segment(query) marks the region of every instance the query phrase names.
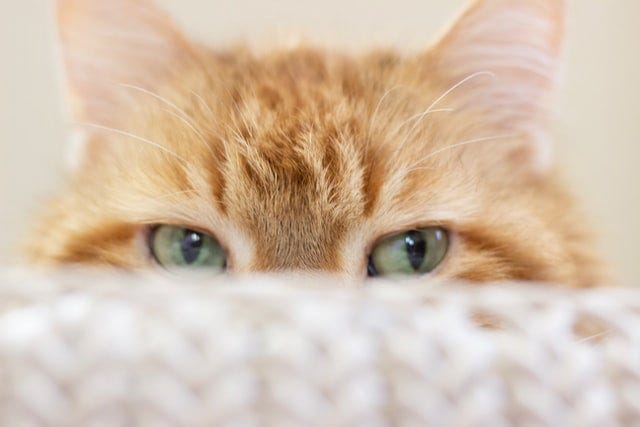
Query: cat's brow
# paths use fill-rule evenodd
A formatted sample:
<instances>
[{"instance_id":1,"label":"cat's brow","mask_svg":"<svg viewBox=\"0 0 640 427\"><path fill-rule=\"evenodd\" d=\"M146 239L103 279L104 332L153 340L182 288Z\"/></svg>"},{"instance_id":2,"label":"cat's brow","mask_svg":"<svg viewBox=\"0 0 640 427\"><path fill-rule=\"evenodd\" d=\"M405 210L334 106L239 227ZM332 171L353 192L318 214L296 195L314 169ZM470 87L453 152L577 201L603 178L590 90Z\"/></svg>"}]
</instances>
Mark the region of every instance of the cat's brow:
<instances>
[{"instance_id":1,"label":"cat's brow","mask_svg":"<svg viewBox=\"0 0 640 427\"><path fill-rule=\"evenodd\" d=\"M384 187L388 196L392 198L396 194L400 192L404 187L403 183L411 173L421 170L433 170L433 167L423 166L419 166L429 159L445 152L456 148L474 144L478 144L503 139L508 140L518 136L515 134L503 134L501 135L496 135L471 139L451 144L431 152L410 165L395 172L391 178L387 180Z\"/></svg>"}]
</instances>

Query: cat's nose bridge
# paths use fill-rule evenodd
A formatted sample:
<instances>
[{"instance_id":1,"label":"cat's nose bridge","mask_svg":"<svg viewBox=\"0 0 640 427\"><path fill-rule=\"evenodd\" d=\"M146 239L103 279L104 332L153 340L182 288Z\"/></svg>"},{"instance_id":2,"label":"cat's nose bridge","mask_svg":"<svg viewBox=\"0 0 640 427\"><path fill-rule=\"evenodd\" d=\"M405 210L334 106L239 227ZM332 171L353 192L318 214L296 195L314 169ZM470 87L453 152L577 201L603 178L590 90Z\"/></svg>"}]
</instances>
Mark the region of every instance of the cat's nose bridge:
<instances>
[{"instance_id":1,"label":"cat's nose bridge","mask_svg":"<svg viewBox=\"0 0 640 427\"><path fill-rule=\"evenodd\" d=\"M279 220L268 221L260 233L254 233L256 251L250 266L250 270L257 272L290 271L314 271L336 273L341 272L342 264L339 247L342 235L334 224L319 220L303 220L289 221L281 217Z\"/></svg>"},{"instance_id":2,"label":"cat's nose bridge","mask_svg":"<svg viewBox=\"0 0 640 427\"><path fill-rule=\"evenodd\" d=\"M252 271L261 272L286 271L319 271L336 273L340 271L341 266L341 262L335 254L335 250L327 244L317 241L308 243L283 239L283 242L271 242L271 244L263 244L263 247L256 253L253 261L250 267Z\"/></svg>"}]
</instances>

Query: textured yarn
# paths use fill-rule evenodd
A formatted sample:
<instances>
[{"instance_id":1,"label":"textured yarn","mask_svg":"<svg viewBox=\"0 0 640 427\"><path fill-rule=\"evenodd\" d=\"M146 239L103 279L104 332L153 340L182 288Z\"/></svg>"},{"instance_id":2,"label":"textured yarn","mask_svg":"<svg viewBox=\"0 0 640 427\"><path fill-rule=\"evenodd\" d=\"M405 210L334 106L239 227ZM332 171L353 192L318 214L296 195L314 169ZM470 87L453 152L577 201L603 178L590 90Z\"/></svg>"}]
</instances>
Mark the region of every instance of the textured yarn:
<instances>
[{"instance_id":1,"label":"textured yarn","mask_svg":"<svg viewBox=\"0 0 640 427\"><path fill-rule=\"evenodd\" d=\"M172 280L151 276L139 277L74 273L44 276L12 271L0 272L0 426L426 426L640 426L640 290L626 289L570 290L538 285L473 286L382 282L364 286L350 286L335 278L269 277Z\"/></svg>"}]
</instances>

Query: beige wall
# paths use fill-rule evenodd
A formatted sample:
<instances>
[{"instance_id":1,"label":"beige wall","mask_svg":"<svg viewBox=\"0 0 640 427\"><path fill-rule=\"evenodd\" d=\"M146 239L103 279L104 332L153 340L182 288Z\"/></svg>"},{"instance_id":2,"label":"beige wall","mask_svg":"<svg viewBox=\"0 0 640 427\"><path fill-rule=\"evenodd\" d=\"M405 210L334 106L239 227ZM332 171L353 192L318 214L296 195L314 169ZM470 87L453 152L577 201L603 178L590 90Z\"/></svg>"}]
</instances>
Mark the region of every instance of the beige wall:
<instances>
[{"instance_id":1,"label":"beige wall","mask_svg":"<svg viewBox=\"0 0 640 427\"><path fill-rule=\"evenodd\" d=\"M566 166L566 174L585 201L585 208L600 226L603 246L610 257L619 267L625 281L640 284L640 265L637 246L640 241L640 169L637 165L640 158L640 0L571 0L568 61L565 90L561 96L562 117L558 125L562 143L558 143L558 154ZM0 143L0 260L10 260L28 217L34 213L39 202L53 192L64 176L65 126L60 104L51 38L49 1L35 0L3 1L0 5ZM392 44L413 49L425 44L439 27L464 1L454 0L279 0L275 1L247 0L161 0L162 4L171 11L180 22L201 40L216 44L242 39L259 43L276 39L284 34L303 34L311 39L351 48L375 44Z\"/></svg>"}]
</instances>

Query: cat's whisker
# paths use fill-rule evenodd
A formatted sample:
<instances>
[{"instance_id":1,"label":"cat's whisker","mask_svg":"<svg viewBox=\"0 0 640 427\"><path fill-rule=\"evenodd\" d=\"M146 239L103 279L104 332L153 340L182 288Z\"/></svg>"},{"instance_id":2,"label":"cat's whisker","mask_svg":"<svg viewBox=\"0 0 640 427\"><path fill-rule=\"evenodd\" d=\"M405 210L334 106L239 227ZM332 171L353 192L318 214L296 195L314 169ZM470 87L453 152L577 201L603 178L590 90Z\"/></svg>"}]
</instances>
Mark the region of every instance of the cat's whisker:
<instances>
[{"instance_id":1,"label":"cat's whisker","mask_svg":"<svg viewBox=\"0 0 640 427\"><path fill-rule=\"evenodd\" d=\"M421 113L414 116L406 121L417 120L409 131L410 135L416 127L421 123L422 119L434 111L433 109L443 100L459 88L468 82L479 77L483 76L487 76L491 77L495 79L496 77L494 73L485 70L474 73L462 79L453 85L431 103L431 105ZM449 108L444 110L450 110Z\"/></svg>"},{"instance_id":2,"label":"cat's whisker","mask_svg":"<svg viewBox=\"0 0 640 427\"><path fill-rule=\"evenodd\" d=\"M411 117L400 124L396 129L393 134L397 135L402 128L408 123L413 120L419 119L405 136L402 141L398 144L397 148L393 152L394 156L399 155L411 136L417 128L417 125L426 117L431 114L444 112L445 113L453 112L456 110L452 108L444 108L438 109L426 110Z\"/></svg>"},{"instance_id":3,"label":"cat's whisker","mask_svg":"<svg viewBox=\"0 0 640 427\"><path fill-rule=\"evenodd\" d=\"M385 91L378 101L370 119L370 122L367 134L367 142L370 138L373 130L373 126L375 125L378 113L385 99L393 92L401 88L406 87L406 85L396 85Z\"/></svg>"},{"instance_id":4,"label":"cat's whisker","mask_svg":"<svg viewBox=\"0 0 640 427\"><path fill-rule=\"evenodd\" d=\"M196 92L192 90L191 94L196 97L201 105L210 115L215 122L217 118L213 110L209 104L205 101L203 97Z\"/></svg>"},{"instance_id":5,"label":"cat's whisker","mask_svg":"<svg viewBox=\"0 0 640 427\"><path fill-rule=\"evenodd\" d=\"M485 137L476 138L459 142L457 143L451 144L431 152L426 156L418 160L415 164L417 165L423 163L429 159L437 155L456 148L469 145L476 144L498 140L503 139L512 139L518 135L514 134L503 134L501 135L497 135Z\"/></svg>"},{"instance_id":6,"label":"cat's whisker","mask_svg":"<svg viewBox=\"0 0 640 427\"><path fill-rule=\"evenodd\" d=\"M210 120L216 125L219 125L220 122L218 117L211 106L210 105L202 96L193 90L191 90L191 94L197 99L201 106L209 115ZM229 89L225 87L225 88L228 92Z\"/></svg>"},{"instance_id":7,"label":"cat's whisker","mask_svg":"<svg viewBox=\"0 0 640 427\"><path fill-rule=\"evenodd\" d=\"M397 146L393 153L394 157L397 157L411 137L415 132L426 117L434 113L445 113L454 112L455 108L442 108L436 109L435 107L448 96L468 82L482 76L487 76L495 78L495 74L489 71L480 71L467 76L453 85L431 103L426 109L419 113L415 114L402 122L398 126L392 133L394 135L398 135L403 128L409 123L414 122L403 139Z\"/></svg>"},{"instance_id":8,"label":"cat's whisker","mask_svg":"<svg viewBox=\"0 0 640 427\"><path fill-rule=\"evenodd\" d=\"M198 129L193 121L186 111L175 104L166 98L154 92L138 86L130 84L120 83L119 86L141 92L156 99L170 107L173 111L163 108L161 110L177 118L181 121L197 135L203 145L205 146L212 156L214 156L214 152L207 141L203 133ZM195 92L191 92L198 97L199 97Z\"/></svg>"},{"instance_id":9,"label":"cat's whisker","mask_svg":"<svg viewBox=\"0 0 640 427\"><path fill-rule=\"evenodd\" d=\"M462 79L448 89L431 103L431 105L421 113L413 116L401 124L396 131L397 134L406 124L415 121L400 144L396 152L400 151L419 126L427 116L434 112L451 112L455 110L451 108L438 109L437 111L435 108L438 104L451 94L468 82L482 76L488 76L495 79L495 74L489 71L479 71L468 76Z\"/></svg>"},{"instance_id":10,"label":"cat's whisker","mask_svg":"<svg viewBox=\"0 0 640 427\"><path fill-rule=\"evenodd\" d=\"M171 198L182 195L189 194L197 194L199 193L195 190L191 189L189 190L185 190L168 193L155 197L156 200L162 200Z\"/></svg>"},{"instance_id":11,"label":"cat's whisker","mask_svg":"<svg viewBox=\"0 0 640 427\"><path fill-rule=\"evenodd\" d=\"M74 125L91 128L104 131L113 133L130 138L148 145L158 149L165 153L170 155L181 161L185 166L188 165L187 160L168 148L158 143L143 137L134 134L129 132L114 128L98 124L90 123L79 122L75 122Z\"/></svg>"},{"instance_id":12,"label":"cat's whisker","mask_svg":"<svg viewBox=\"0 0 640 427\"><path fill-rule=\"evenodd\" d=\"M394 130L393 134L398 134L403 127L409 123L417 119L421 120L430 114L444 112L453 112L456 110L452 108L443 108L439 109L435 109L431 110L427 109L410 117L404 121L400 123L396 129ZM412 128L412 130L415 129L415 124ZM407 136L411 135L409 131Z\"/></svg>"},{"instance_id":13,"label":"cat's whisker","mask_svg":"<svg viewBox=\"0 0 640 427\"><path fill-rule=\"evenodd\" d=\"M173 102L166 98L156 93L141 87L132 84L120 83L119 86L130 89L138 91L154 98L170 107L184 119L184 120L189 122L193 128L197 128L191 116L182 108L177 105ZM199 135L203 132L198 131ZM213 115L213 113L207 105L207 106ZM200 101L204 103L204 100ZM197 97L199 96L194 93Z\"/></svg>"},{"instance_id":14,"label":"cat's whisker","mask_svg":"<svg viewBox=\"0 0 640 427\"><path fill-rule=\"evenodd\" d=\"M161 108L161 110L171 115L179 120L185 124L189 129L193 131L200 141L204 147L208 150L212 157L216 157L215 156L214 152L210 145L207 141L205 136L193 125L191 121L188 120L181 115L175 112L165 108Z\"/></svg>"},{"instance_id":15,"label":"cat's whisker","mask_svg":"<svg viewBox=\"0 0 640 427\"><path fill-rule=\"evenodd\" d=\"M142 87L131 84L122 83L117 84L122 87L138 91L152 97L161 102L167 105L182 115L187 119L191 118L190 117L185 110L181 108L166 98L156 93L146 89Z\"/></svg>"},{"instance_id":16,"label":"cat's whisker","mask_svg":"<svg viewBox=\"0 0 640 427\"><path fill-rule=\"evenodd\" d=\"M429 166L421 166L424 162L433 157L452 149L469 145L482 143L502 139L510 139L515 137L515 134L504 134L502 135L496 135L471 139L452 144L434 151L408 166L400 169L394 173L392 177L388 179L385 185L384 192L391 196L400 192L403 187L402 182L412 173L421 170L438 170Z\"/></svg>"},{"instance_id":17,"label":"cat's whisker","mask_svg":"<svg viewBox=\"0 0 640 427\"><path fill-rule=\"evenodd\" d=\"M394 158L401 154L404 147L408 140L411 135L407 134L400 143L398 143L392 154ZM397 135L402 127L407 123L412 120L419 116L423 118L427 115L422 112L411 117L400 124L390 135ZM445 108L443 109L435 109L429 112L429 114L444 112L452 112L456 110L449 108ZM382 146L383 145L377 145L374 150L374 154L378 154Z\"/></svg>"}]
</instances>

